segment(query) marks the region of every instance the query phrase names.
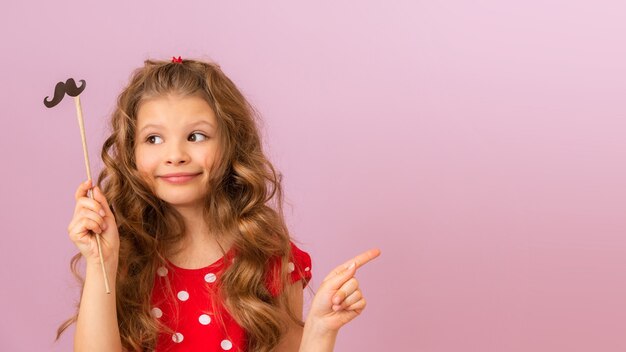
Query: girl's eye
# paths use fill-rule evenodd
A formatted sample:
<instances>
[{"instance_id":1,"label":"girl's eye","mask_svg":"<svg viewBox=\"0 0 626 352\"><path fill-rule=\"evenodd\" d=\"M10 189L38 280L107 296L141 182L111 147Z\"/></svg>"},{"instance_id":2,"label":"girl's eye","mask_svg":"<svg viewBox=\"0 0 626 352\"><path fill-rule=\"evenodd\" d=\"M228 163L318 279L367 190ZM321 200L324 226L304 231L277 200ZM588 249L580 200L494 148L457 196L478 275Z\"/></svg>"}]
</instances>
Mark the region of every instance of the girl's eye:
<instances>
[{"instance_id":1,"label":"girl's eye","mask_svg":"<svg viewBox=\"0 0 626 352\"><path fill-rule=\"evenodd\" d=\"M202 141L207 139L209 138L205 135L201 133L197 132L194 132L196 133L192 133L189 137L189 140L192 141ZM200 137L195 137L198 136Z\"/></svg>"},{"instance_id":2,"label":"girl's eye","mask_svg":"<svg viewBox=\"0 0 626 352\"><path fill-rule=\"evenodd\" d=\"M146 141L151 144L159 144L163 142L157 142L156 140L158 139L162 141L161 137L155 135L151 135L146 138Z\"/></svg>"}]
</instances>

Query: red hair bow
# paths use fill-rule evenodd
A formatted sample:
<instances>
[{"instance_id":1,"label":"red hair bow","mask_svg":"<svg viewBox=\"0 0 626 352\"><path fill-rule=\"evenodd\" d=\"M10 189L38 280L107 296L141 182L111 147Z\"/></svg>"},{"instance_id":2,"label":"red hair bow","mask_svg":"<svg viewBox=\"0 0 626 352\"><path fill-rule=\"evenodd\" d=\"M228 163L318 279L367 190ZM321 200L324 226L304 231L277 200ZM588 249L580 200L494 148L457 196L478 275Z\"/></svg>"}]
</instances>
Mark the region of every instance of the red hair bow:
<instances>
[{"instance_id":1,"label":"red hair bow","mask_svg":"<svg viewBox=\"0 0 626 352\"><path fill-rule=\"evenodd\" d=\"M182 63L182 59L180 55L178 58L174 57L172 57L172 63Z\"/></svg>"}]
</instances>

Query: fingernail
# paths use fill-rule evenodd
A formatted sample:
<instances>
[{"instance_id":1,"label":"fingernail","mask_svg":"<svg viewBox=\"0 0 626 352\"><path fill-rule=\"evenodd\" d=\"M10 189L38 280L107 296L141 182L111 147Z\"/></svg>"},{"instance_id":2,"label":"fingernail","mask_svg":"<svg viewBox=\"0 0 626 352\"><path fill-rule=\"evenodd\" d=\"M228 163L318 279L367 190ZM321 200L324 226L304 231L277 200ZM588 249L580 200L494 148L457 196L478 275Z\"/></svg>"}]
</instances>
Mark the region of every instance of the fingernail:
<instances>
[{"instance_id":1,"label":"fingernail","mask_svg":"<svg viewBox=\"0 0 626 352\"><path fill-rule=\"evenodd\" d=\"M349 270L353 268L356 264L356 262L353 262L347 269Z\"/></svg>"},{"instance_id":2,"label":"fingernail","mask_svg":"<svg viewBox=\"0 0 626 352\"><path fill-rule=\"evenodd\" d=\"M100 215L104 217L105 215L106 217L106 215L105 211L101 209L99 212Z\"/></svg>"}]
</instances>

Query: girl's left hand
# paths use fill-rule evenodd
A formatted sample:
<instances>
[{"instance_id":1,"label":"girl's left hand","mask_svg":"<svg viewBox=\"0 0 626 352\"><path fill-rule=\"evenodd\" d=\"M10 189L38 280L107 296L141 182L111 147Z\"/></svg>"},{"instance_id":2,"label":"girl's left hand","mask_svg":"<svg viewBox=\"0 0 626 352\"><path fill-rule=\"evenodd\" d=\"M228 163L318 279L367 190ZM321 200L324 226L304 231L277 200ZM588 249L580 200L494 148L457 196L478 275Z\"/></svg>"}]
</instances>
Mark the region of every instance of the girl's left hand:
<instances>
[{"instance_id":1,"label":"girl's left hand","mask_svg":"<svg viewBox=\"0 0 626 352\"><path fill-rule=\"evenodd\" d=\"M307 324L311 324L315 325L317 329L321 329L327 332L335 333L343 326L358 316L362 312L366 305L365 299L359 287L358 281L354 276L357 269L379 256L381 252L379 249L372 249L359 255L334 269L323 281L313 299L307 320Z\"/></svg>"}]
</instances>

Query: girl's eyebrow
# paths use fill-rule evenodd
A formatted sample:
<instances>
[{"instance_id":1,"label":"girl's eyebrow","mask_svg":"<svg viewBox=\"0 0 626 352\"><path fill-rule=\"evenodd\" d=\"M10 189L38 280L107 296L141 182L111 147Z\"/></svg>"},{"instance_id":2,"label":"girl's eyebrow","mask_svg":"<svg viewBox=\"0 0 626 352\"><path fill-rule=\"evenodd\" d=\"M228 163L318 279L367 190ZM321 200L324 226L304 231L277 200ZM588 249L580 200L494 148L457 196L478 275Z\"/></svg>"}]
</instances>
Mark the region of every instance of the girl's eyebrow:
<instances>
[{"instance_id":1,"label":"girl's eyebrow","mask_svg":"<svg viewBox=\"0 0 626 352\"><path fill-rule=\"evenodd\" d=\"M215 127L209 122L204 120L201 120L194 122L187 125L187 127L196 127L196 126L205 124L211 127L211 128ZM143 132L144 130L152 127L153 128L160 128L164 126L157 124L148 124L144 126L139 130L139 133Z\"/></svg>"}]
</instances>

